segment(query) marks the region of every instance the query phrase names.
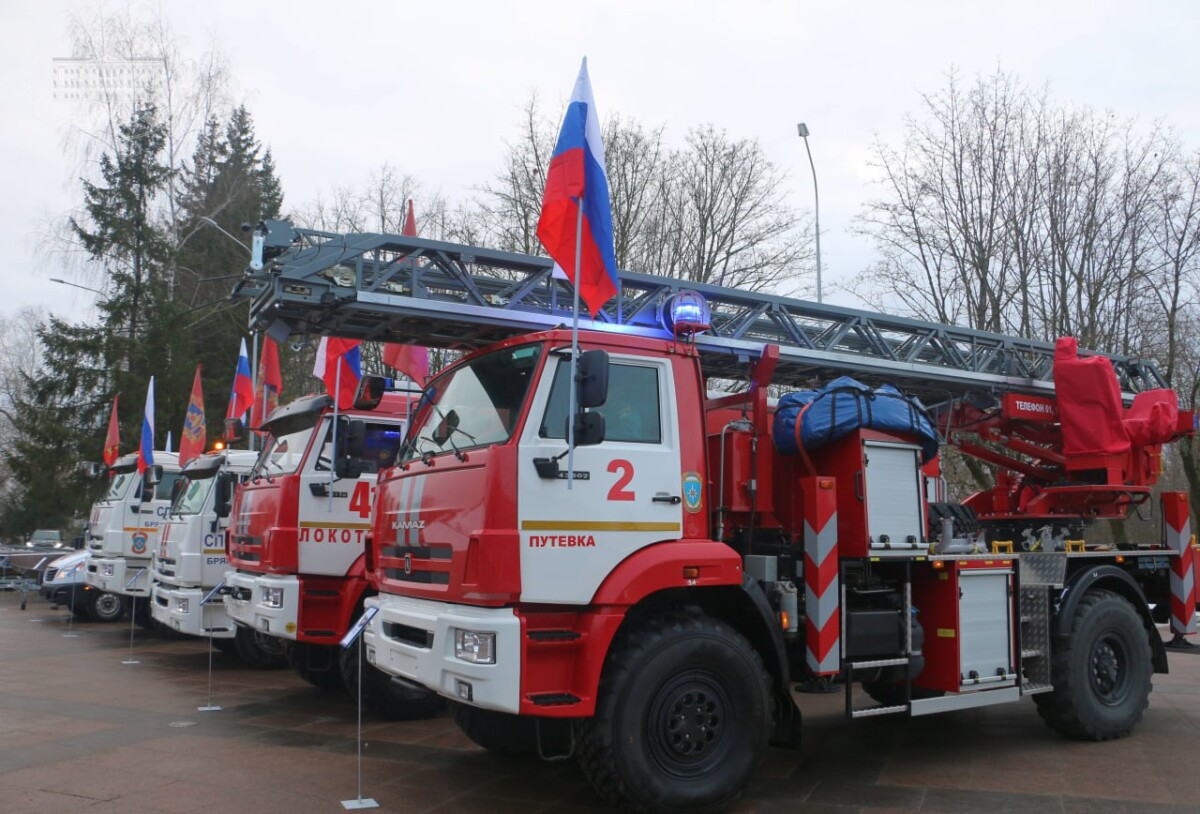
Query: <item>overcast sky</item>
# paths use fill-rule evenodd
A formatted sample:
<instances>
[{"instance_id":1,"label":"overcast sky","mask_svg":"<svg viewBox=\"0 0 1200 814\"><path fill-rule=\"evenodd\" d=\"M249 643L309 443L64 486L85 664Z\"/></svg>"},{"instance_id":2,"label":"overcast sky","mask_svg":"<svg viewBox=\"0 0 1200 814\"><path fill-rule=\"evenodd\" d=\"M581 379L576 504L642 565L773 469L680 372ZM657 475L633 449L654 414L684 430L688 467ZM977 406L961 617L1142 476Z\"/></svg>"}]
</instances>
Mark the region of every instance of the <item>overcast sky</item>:
<instances>
[{"instance_id":1,"label":"overcast sky","mask_svg":"<svg viewBox=\"0 0 1200 814\"><path fill-rule=\"evenodd\" d=\"M812 178L795 123L807 122L821 193L822 251L827 291L871 262L871 247L847 228L873 191L867 159L875 137L897 144L904 114L919 110L919 94L940 90L952 65L969 77L1001 66L1035 88L1047 83L1056 102L1085 104L1150 123L1160 119L1172 125L1186 145L1199 148L1200 2L947 2L882 0L809 2L634 0L546 2L423 0L260 3L229 0L165 2L161 4L186 53L197 55L215 38L230 59L236 94L250 107L259 135L274 151L288 209L335 185L360 186L384 161L455 200L494 175L519 124L521 107L535 90L549 112L566 100L585 54L601 119L612 112L665 128L668 143L679 144L689 126L708 122L736 137L758 139L771 159L786 170L795 207L812 209ZM0 130L1 318L24 306L39 305L72 316L86 315L95 295L49 282L63 271L37 253L44 221L68 208L80 193L61 145L71 107L52 98L52 58L68 56L67 15L82 4L63 1L7 0L0 4L0 70L6 93ZM831 301L854 305L852 298L832 293Z\"/></svg>"}]
</instances>

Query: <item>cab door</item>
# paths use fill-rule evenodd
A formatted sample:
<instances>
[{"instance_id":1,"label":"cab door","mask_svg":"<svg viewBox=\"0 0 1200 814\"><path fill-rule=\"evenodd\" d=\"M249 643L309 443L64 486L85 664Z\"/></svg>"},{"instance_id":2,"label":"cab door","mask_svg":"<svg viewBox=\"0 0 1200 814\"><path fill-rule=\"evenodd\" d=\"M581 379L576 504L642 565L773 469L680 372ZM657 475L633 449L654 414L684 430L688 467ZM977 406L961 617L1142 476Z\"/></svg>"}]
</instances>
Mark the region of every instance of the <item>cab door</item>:
<instances>
[{"instance_id":1,"label":"cab door","mask_svg":"<svg viewBox=\"0 0 1200 814\"><path fill-rule=\"evenodd\" d=\"M568 489L568 456L559 457L556 476L540 475L535 460L552 458L565 452L570 372L570 354L559 352L551 357L539 382L521 438L518 468L518 521L521 549L522 601L587 604L608 574L632 553L654 543L679 539L682 530L683 500L677 415L671 369L667 359L612 354L607 403L595 410L605 416L605 441L594 446L575 448L573 478Z\"/></svg>"},{"instance_id":2,"label":"cab door","mask_svg":"<svg viewBox=\"0 0 1200 814\"><path fill-rule=\"evenodd\" d=\"M365 536L370 527L378 469L394 459L404 432L404 421L379 418L365 420L364 448L359 460L362 471L359 478L336 478L333 471L333 443L330 418L325 418L301 468L298 515L298 564L300 573L339 576L347 574L357 559L363 555Z\"/></svg>"}]
</instances>

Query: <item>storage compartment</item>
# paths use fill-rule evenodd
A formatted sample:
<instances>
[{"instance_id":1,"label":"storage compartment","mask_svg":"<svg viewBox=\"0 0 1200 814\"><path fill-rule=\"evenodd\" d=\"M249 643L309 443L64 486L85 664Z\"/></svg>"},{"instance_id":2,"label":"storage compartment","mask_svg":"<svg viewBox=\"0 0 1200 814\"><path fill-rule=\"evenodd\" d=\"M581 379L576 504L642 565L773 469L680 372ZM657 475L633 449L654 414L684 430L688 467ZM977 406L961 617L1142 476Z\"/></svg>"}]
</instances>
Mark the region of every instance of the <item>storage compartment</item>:
<instances>
[{"instance_id":1,"label":"storage compartment","mask_svg":"<svg viewBox=\"0 0 1200 814\"><path fill-rule=\"evenodd\" d=\"M925 631L925 669L914 684L927 689L954 692L1012 686L1016 684L1012 590L1013 568L1011 560L992 559L947 559L926 563L914 570L913 586L914 604L920 607Z\"/></svg>"},{"instance_id":2,"label":"storage compartment","mask_svg":"<svg viewBox=\"0 0 1200 814\"><path fill-rule=\"evenodd\" d=\"M920 445L902 437L873 430L860 429L816 451L812 456L817 472L834 476L837 483L837 514L839 551L843 558L877 557L882 558L906 558L926 555L928 547L925 529L927 505L923 496Z\"/></svg>"}]
</instances>

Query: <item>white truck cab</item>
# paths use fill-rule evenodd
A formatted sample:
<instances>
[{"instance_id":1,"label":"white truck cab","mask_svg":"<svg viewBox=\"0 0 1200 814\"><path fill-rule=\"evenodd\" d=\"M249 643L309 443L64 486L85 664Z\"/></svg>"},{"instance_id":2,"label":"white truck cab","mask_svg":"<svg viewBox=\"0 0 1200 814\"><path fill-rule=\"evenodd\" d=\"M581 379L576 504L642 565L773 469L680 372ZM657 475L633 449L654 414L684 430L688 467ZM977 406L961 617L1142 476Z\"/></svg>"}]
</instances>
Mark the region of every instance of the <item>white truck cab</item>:
<instances>
[{"instance_id":1,"label":"white truck cab","mask_svg":"<svg viewBox=\"0 0 1200 814\"><path fill-rule=\"evenodd\" d=\"M86 582L99 590L124 596L126 606L136 609L136 617L146 624L150 620L148 605L151 589L151 563L159 542L160 527L168 512L174 484L180 475L177 454L155 450L153 459L163 470L162 480L153 488L153 494L143 495L143 478L137 473L137 454L121 456L108 470L110 481L107 493L93 505L88 528L87 547L92 556L87 565Z\"/></svg>"},{"instance_id":2,"label":"white truck cab","mask_svg":"<svg viewBox=\"0 0 1200 814\"><path fill-rule=\"evenodd\" d=\"M205 454L189 462L184 468L174 490L174 498L162 526L152 570L153 575L151 616L168 629L187 635L210 638L222 650L234 650L249 666L274 667L284 665L283 644L276 639L236 625L229 615L222 599L213 589L220 587L227 567L226 540L230 506L235 486L251 470L258 454L251 451L225 451Z\"/></svg>"}]
</instances>

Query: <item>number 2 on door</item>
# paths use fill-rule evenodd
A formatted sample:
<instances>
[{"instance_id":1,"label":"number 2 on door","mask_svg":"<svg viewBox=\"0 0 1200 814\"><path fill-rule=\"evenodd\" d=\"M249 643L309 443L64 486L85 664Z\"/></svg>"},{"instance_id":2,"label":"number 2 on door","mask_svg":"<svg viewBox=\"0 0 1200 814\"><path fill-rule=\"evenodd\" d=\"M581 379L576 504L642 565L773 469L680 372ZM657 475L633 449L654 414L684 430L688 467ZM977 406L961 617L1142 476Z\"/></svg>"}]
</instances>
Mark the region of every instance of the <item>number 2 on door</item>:
<instances>
[{"instance_id":1,"label":"number 2 on door","mask_svg":"<svg viewBox=\"0 0 1200 814\"><path fill-rule=\"evenodd\" d=\"M611 501L635 501L635 492L626 488L632 480L634 473L633 463L624 459L615 459L608 464L607 471L611 473L622 472L608 493L607 499Z\"/></svg>"}]
</instances>

